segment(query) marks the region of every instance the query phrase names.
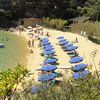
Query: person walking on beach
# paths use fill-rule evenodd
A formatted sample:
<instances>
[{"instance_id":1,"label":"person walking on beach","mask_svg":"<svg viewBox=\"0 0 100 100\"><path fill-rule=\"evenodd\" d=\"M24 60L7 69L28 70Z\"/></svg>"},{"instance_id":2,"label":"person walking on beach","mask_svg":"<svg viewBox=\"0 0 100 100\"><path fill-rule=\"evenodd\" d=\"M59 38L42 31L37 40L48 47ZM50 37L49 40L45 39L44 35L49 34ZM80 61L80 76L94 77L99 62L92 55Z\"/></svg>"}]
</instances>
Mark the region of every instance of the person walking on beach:
<instances>
[{"instance_id":1,"label":"person walking on beach","mask_svg":"<svg viewBox=\"0 0 100 100\"><path fill-rule=\"evenodd\" d=\"M76 42L78 43L78 38L76 38Z\"/></svg>"},{"instance_id":2,"label":"person walking on beach","mask_svg":"<svg viewBox=\"0 0 100 100\"><path fill-rule=\"evenodd\" d=\"M29 39L28 44L28 46L31 47L31 41Z\"/></svg>"},{"instance_id":3,"label":"person walking on beach","mask_svg":"<svg viewBox=\"0 0 100 100\"><path fill-rule=\"evenodd\" d=\"M31 48L30 53L33 53L33 50Z\"/></svg>"},{"instance_id":4,"label":"person walking on beach","mask_svg":"<svg viewBox=\"0 0 100 100\"><path fill-rule=\"evenodd\" d=\"M32 39L32 46L34 46L34 39Z\"/></svg>"},{"instance_id":5,"label":"person walking on beach","mask_svg":"<svg viewBox=\"0 0 100 100\"><path fill-rule=\"evenodd\" d=\"M45 31L45 34L48 38L50 36L48 31Z\"/></svg>"}]
</instances>

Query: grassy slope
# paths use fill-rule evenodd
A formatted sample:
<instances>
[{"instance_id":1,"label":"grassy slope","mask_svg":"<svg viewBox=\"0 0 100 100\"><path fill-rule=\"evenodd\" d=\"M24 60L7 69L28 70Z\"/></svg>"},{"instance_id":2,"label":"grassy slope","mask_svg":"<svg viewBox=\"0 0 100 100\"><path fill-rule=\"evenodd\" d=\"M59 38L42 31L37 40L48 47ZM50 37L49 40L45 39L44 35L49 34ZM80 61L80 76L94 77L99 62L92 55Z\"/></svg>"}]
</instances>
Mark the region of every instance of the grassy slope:
<instances>
[{"instance_id":1,"label":"grassy slope","mask_svg":"<svg viewBox=\"0 0 100 100\"><path fill-rule=\"evenodd\" d=\"M0 49L0 69L8 68L9 66L9 68L12 67L18 63L25 65L27 61L26 57L27 57L28 52L29 52L26 45L27 45L27 43L25 39L21 37L14 35L12 35L6 32L0 32L0 43L3 43L5 46L5 48ZM7 40L5 39L8 38Z\"/></svg>"}]
</instances>

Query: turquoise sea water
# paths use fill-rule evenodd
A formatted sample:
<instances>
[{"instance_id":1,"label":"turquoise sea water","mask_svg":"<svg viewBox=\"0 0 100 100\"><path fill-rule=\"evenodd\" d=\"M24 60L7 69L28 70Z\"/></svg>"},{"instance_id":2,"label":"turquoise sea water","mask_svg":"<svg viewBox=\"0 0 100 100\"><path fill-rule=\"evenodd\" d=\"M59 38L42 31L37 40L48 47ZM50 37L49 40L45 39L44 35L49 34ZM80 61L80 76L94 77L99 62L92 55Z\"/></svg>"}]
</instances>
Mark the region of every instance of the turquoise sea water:
<instances>
[{"instance_id":1,"label":"turquoise sea water","mask_svg":"<svg viewBox=\"0 0 100 100\"><path fill-rule=\"evenodd\" d=\"M27 43L25 39L19 36L10 34L6 32L0 32L0 43L4 44L5 46L5 48L0 48L0 70L3 69L11 68L16 67L14 66L18 64L17 63L21 64L22 65L26 65L27 61L27 58L29 51L27 47Z\"/></svg>"}]
</instances>

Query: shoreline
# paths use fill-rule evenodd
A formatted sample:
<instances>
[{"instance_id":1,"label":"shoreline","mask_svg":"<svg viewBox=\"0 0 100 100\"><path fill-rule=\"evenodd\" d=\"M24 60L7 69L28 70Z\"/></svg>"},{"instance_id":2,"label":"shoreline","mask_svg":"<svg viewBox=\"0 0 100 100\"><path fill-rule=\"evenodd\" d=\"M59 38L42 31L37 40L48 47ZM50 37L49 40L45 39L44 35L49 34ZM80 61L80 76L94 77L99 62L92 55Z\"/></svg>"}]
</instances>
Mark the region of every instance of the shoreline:
<instances>
[{"instance_id":1,"label":"shoreline","mask_svg":"<svg viewBox=\"0 0 100 100\"><path fill-rule=\"evenodd\" d=\"M10 34L13 34L24 38L26 43L27 43L28 39L26 35L22 32L21 36L19 31L13 31L15 32L10 32ZM27 69L28 62L28 60L30 56L30 49L27 44L27 47L26 47L28 51L27 55L25 59L27 60L27 63L25 60L25 65Z\"/></svg>"}]
</instances>

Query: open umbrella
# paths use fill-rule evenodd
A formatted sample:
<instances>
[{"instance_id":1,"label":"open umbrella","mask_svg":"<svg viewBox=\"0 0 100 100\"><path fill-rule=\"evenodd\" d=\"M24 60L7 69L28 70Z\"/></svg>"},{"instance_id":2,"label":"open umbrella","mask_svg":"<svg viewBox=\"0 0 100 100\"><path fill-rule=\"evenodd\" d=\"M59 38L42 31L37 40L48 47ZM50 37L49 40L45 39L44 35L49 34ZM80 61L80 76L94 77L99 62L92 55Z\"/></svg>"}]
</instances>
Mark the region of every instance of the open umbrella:
<instances>
[{"instance_id":1,"label":"open umbrella","mask_svg":"<svg viewBox=\"0 0 100 100\"><path fill-rule=\"evenodd\" d=\"M66 51L70 51L74 50L78 48L78 46L71 46L65 49Z\"/></svg>"},{"instance_id":2,"label":"open umbrella","mask_svg":"<svg viewBox=\"0 0 100 100\"><path fill-rule=\"evenodd\" d=\"M74 71L78 71L83 70L87 67L87 64L82 63L77 65L76 65L72 67L73 72Z\"/></svg>"},{"instance_id":3,"label":"open umbrella","mask_svg":"<svg viewBox=\"0 0 100 100\"><path fill-rule=\"evenodd\" d=\"M59 41L59 42L68 41L66 39L62 39L60 40Z\"/></svg>"},{"instance_id":4,"label":"open umbrella","mask_svg":"<svg viewBox=\"0 0 100 100\"><path fill-rule=\"evenodd\" d=\"M50 55L55 53L55 51L46 51L42 54L46 55Z\"/></svg>"},{"instance_id":5,"label":"open umbrella","mask_svg":"<svg viewBox=\"0 0 100 100\"><path fill-rule=\"evenodd\" d=\"M44 45L43 48L53 47L53 45L49 44L51 45Z\"/></svg>"},{"instance_id":6,"label":"open umbrella","mask_svg":"<svg viewBox=\"0 0 100 100\"><path fill-rule=\"evenodd\" d=\"M40 39L41 41L46 40L48 40L48 38L44 38Z\"/></svg>"},{"instance_id":7,"label":"open umbrella","mask_svg":"<svg viewBox=\"0 0 100 100\"><path fill-rule=\"evenodd\" d=\"M50 45L52 43L48 42L44 42L44 43L41 44L43 45Z\"/></svg>"},{"instance_id":8,"label":"open umbrella","mask_svg":"<svg viewBox=\"0 0 100 100\"><path fill-rule=\"evenodd\" d=\"M46 71L50 71L58 69L56 68L58 67L51 65L47 65L49 66L42 66L41 70Z\"/></svg>"},{"instance_id":9,"label":"open umbrella","mask_svg":"<svg viewBox=\"0 0 100 100\"><path fill-rule=\"evenodd\" d=\"M61 39L65 37L62 36L58 36L60 37L57 37L57 39Z\"/></svg>"},{"instance_id":10,"label":"open umbrella","mask_svg":"<svg viewBox=\"0 0 100 100\"><path fill-rule=\"evenodd\" d=\"M62 49L65 51L67 51L67 48L73 45L72 43L68 43L64 45L63 44Z\"/></svg>"},{"instance_id":11,"label":"open umbrella","mask_svg":"<svg viewBox=\"0 0 100 100\"><path fill-rule=\"evenodd\" d=\"M85 71L79 72L74 73L72 77L75 79L77 79L82 78L82 79L86 78L86 77L90 72L87 70L83 70Z\"/></svg>"},{"instance_id":12,"label":"open umbrella","mask_svg":"<svg viewBox=\"0 0 100 100\"><path fill-rule=\"evenodd\" d=\"M77 63L83 61L83 58L78 56L77 57L71 58L69 62L72 63Z\"/></svg>"},{"instance_id":13,"label":"open umbrella","mask_svg":"<svg viewBox=\"0 0 100 100\"><path fill-rule=\"evenodd\" d=\"M64 45L68 43L67 39L66 41L59 42L60 45Z\"/></svg>"},{"instance_id":14,"label":"open umbrella","mask_svg":"<svg viewBox=\"0 0 100 100\"><path fill-rule=\"evenodd\" d=\"M42 40L41 43L49 42L49 40Z\"/></svg>"},{"instance_id":15,"label":"open umbrella","mask_svg":"<svg viewBox=\"0 0 100 100\"><path fill-rule=\"evenodd\" d=\"M48 58L48 59L43 62L46 63L54 63L58 60L53 58Z\"/></svg>"},{"instance_id":16,"label":"open umbrella","mask_svg":"<svg viewBox=\"0 0 100 100\"><path fill-rule=\"evenodd\" d=\"M51 45L43 45L43 49L48 48L53 48L53 45L49 44Z\"/></svg>"},{"instance_id":17,"label":"open umbrella","mask_svg":"<svg viewBox=\"0 0 100 100\"><path fill-rule=\"evenodd\" d=\"M69 47L73 45L72 43L67 43L69 44L66 44L62 47Z\"/></svg>"},{"instance_id":18,"label":"open umbrella","mask_svg":"<svg viewBox=\"0 0 100 100\"><path fill-rule=\"evenodd\" d=\"M43 49L46 51L50 51L54 49L53 47L47 47Z\"/></svg>"},{"instance_id":19,"label":"open umbrella","mask_svg":"<svg viewBox=\"0 0 100 100\"><path fill-rule=\"evenodd\" d=\"M44 82L54 79L56 76L56 74L52 73L48 74L42 74L42 75L38 77L38 81L43 82Z\"/></svg>"}]
</instances>

